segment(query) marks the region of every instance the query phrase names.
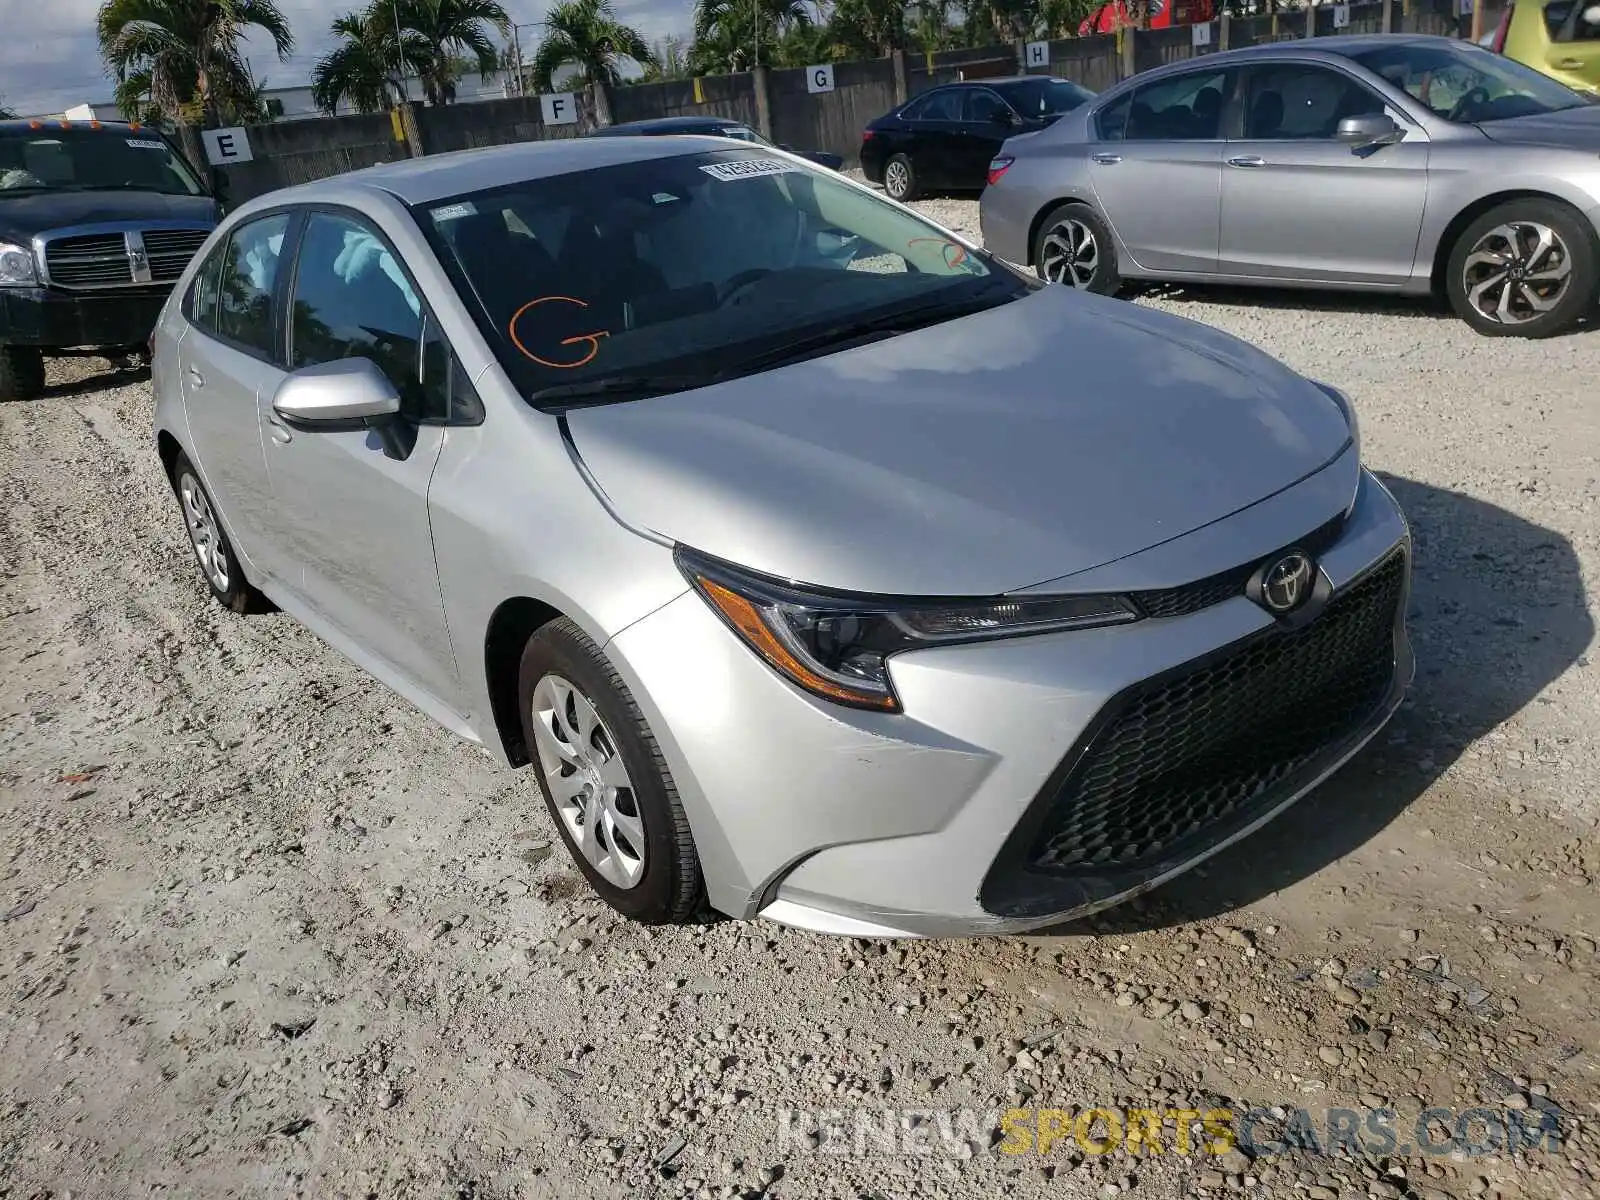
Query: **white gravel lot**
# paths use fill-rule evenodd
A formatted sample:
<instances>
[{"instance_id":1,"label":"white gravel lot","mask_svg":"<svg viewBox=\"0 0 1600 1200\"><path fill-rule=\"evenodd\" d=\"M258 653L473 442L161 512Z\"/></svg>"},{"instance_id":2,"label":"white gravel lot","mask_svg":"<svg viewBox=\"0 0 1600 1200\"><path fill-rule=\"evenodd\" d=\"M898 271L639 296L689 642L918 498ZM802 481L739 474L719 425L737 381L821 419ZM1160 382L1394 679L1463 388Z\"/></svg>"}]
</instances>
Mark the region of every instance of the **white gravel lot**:
<instances>
[{"instance_id":1,"label":"white gravel lot","mask_svg":"<svg viewBox=\"0 0 1600 1200\"><path fill-rule=\"evenodd\" d=\"M1415 526L1418 684L1388 734L1312 798L1202 871L1092 925L1019 939L868 944L723 921L664 931L627 926L590 898L555 840L531 779L492 767L281 615L236 618L205 598L152 450L149 384L90 362L54 366L50 396L0 415L0 1197L196 1196L929 1198L962 1196L1587 1197L1598 1194L1597 982L1600 676L1592 662L1600 562L1600 330L1540 343L1481 339L1429 307L1323 296L1196 292L1138 299L1234 332L1355 397L1370 463L1388 478ZM1560 1110L1560 1153L1200 1155L1086 1155L1069 1140L1046 1154L1012 1155L930 1120L932 1153L834 1153L811 1145L824 1109L1004 1109L1023 1102L1048 1106L1399 1108L1401 1141L1427 1105ZM935 200L925 206L954 228L976 233L975 203Z\"/></svg>"}]
</instances>

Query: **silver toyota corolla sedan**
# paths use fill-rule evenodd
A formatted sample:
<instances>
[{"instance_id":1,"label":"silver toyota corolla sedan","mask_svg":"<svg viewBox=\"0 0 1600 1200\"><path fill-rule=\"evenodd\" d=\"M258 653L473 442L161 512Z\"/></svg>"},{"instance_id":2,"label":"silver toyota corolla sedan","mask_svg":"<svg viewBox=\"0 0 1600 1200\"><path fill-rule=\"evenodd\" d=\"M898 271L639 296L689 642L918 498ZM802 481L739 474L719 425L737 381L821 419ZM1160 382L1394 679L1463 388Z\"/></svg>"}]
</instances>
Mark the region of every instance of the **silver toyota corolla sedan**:
<instances>
[{"instance_id":1,"label":"silver toyota corolla sedan","mask_svg":"<svg viewBox=\"0 0 1600 1200\"><path fill-rule=\"evenodd\" d=\"M1207 56L1134 76L1043 131L1009 139L992 165L980 212L985 246L1008 261L1033 266L1042 277L1110 295L1127 279L1330 287L1447 296L1459 315L1482 334L1545 336L1568 328L1595 306L1600 258L1600 106L1540 73L1470 43L1430 37L1369 35L1269 44Z\"/></svg>"},{"instance_id":2,"label":"silver toyota corolla sedan","mask_svg":"<svg viewBox=\"0 0 1600 1200\"><path fill-rule=\"evenodd\" d=\"M234 212L201 252L162 317L156 349L157 439L205 581L221 603L242 613L268 597L437 720L512 766L529 765L576 864L606 902L643 922L686 920L703 900L725 913L861 935L1026 930L1142 892L1253 830L1334 770L1381 728L1412 675L1404 621L1411 543L1396 502L1360 464L1356 417L1347 398L1226 335L1175 317L1040 283L864 187L778 151L711 138L611 138L515 146L395 164L268 195Z\"/></svg>"}]
</instances>

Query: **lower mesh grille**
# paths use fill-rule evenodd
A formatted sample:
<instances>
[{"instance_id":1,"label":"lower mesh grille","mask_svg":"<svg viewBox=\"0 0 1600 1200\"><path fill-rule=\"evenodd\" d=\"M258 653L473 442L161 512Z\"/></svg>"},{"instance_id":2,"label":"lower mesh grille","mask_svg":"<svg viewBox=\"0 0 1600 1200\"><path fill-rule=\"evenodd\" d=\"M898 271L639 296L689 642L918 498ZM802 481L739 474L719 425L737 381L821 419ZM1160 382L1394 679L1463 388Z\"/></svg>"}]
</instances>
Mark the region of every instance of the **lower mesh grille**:
<instances>
[{"instance_id":1,"label":"lower mesh grille","mask_svg":"<svg viewBox=\"0 0 1600 1200\"><path fill-rule=\"evenodd\" d=\"M1399 551L1336 597L1312 623L1297 630L1272 630L1122 697L1060 789L1028 856L1032 866L1057 870L1130 868L1165 857L1177 846L1243 810L1279 781L1359 730L1389 691L1394 671L1394 626L1405 585L1405 553Z\"/></svg>"}]
</instances>

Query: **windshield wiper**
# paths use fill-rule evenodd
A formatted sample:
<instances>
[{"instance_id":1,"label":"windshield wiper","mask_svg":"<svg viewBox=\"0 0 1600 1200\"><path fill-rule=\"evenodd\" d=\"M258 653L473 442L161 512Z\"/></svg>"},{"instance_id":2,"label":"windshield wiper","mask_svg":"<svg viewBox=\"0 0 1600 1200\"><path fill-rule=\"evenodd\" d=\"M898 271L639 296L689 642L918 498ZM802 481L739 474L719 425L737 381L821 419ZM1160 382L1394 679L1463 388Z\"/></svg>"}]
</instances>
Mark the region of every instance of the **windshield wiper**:
<instances>
[{"instance_id":1,"label":"windshield wiper","mask_svg":"<svg viewBox=\"0 0 1600 1200\"><path fill-rule=\"evenodd\" d=\"M892 336L990 309L1006 301L991 294L957 302L943 301L919 305L824 328L812 334L742 360L727 371L726 375L746 374L803 360L833 349L842 349L871 338Z\"/></svg>"},{"instance_id":2,"label":"windshield wiper","mask_svg":"<svg viewBox=\"0 0 1600 1200\"><path fill-rule=\"evenodd\" d=\"M584 407L673 393L707 385L721 378L720 374L695 375L620 375L549 386L530 393L529 401L539 407L558 413Z\"/></svg>"}]
</instances>

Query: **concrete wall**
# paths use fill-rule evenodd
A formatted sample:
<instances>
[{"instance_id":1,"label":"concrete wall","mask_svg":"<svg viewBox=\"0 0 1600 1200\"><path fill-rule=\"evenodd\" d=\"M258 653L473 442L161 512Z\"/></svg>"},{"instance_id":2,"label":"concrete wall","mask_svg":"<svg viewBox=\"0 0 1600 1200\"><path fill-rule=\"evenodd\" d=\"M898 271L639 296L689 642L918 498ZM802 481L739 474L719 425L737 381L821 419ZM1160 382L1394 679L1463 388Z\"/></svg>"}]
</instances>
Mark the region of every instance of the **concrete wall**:
<instances>
[{"instance_id":1,"label":"concrete wall","mask_svg":"<svg viewBox=\"0 0 1600 1200\"><path fill-rule=\"evenodd\" d=\"M774 70L606 89L604 95L582 92L579 123L545 127L537 96L415 110L421 151L430 153L578 135L609 116L610 123L688 114L730 117L745 122L777 142L801 149L833 151L856 163L864 125L912 94L959 79L1018 73L1016 46L1000 45L930 55L910 54L834 65L834 91L815 95L808 91L804 69ZM1195 47L1192 26L1053 41L1048 66L1034 71L1072 79L1093 90L1104 90L1129 74L1228 48L1344 32L1402 31L1467 36L1471 18L1457 15L1457 0L1374 0L1350 5L1348 28L1335 30L1333 5L1325 4L1298 12L1212 22L1209 46ZM277 123L249 130L255 161L225 170L227 200L236 203L276 188L407 156L412 151L388 113Z\"/></svg>"}]
</instances>

